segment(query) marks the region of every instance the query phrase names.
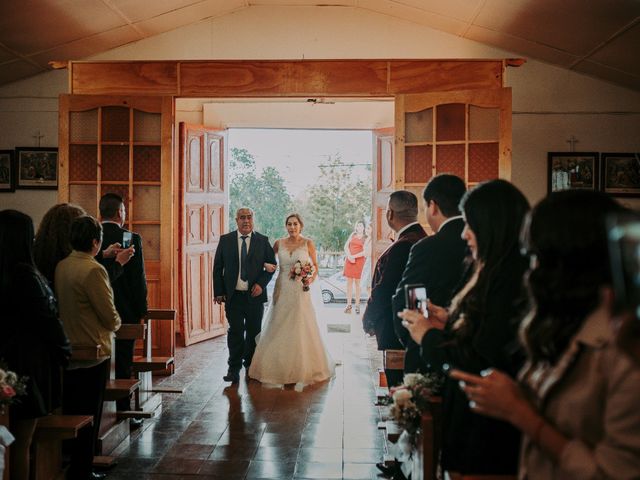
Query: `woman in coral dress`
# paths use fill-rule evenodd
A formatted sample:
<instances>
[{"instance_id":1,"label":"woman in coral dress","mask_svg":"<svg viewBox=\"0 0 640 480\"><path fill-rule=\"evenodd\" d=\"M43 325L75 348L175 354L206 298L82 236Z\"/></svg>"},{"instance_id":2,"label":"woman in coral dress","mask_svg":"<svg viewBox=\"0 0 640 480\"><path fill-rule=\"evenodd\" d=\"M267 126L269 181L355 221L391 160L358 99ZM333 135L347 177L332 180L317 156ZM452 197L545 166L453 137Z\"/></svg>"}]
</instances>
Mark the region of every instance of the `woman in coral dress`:
<instances>
[{"instance_id":1,"label":"woman in coral dress","mask_svg":"<svg viewBox=\"0 0 640 480\"><path fill-rule=\"evenodd\" d=\"M351 313L352 307L352 298L355 283L355 310L356 314L360 314L360 296L361 290L360 283L365 262L366 253L365 248L366 237L364 232L365 228L364 222L359 221L354 225L354 230L348 239L344 247L344 251L346 256L343 273L347 280L347 305L345 309L345 313Z\"/></svg>"}]
</instances>

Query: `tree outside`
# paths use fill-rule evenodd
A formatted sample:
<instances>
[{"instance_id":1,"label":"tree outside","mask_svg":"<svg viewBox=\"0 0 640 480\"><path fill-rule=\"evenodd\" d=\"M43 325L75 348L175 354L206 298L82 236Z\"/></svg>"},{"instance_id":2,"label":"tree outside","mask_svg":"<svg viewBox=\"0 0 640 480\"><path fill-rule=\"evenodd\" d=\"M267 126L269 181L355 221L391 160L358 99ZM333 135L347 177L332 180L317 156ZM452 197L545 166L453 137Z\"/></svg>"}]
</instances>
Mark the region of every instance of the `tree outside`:
<instances>
[{"instance_id":1,"label":"tree outside","mask_svg":"<svg viewBox=\"0 0 640 480\"><path fill-rule=\"evenodd\" d=\"M255 160L252 154L246 149L231 148L230 163L231 182L230 187L229 224L231 229L235 228L235 214L238 209L244 207L251 208L254 212L254 221L255 229L261 233L268 236L272 242L284 236L285 232L284 221L286 215L292 211L293 206L291 197L286 188L284 180L278 171L272 167L266 167L258 173Z\"/></svg>"},{"instance_id":2,"label":"tree outside","mask_svg":"<svg viewBox=\"0 0 640 480\"><path fill-rule=\"evenodd\" d=\"M331 154L319 168L321 174L294 201L287 189L284 179L275 167L267 167L258 172L254 156L247 149L231 148L230 173L231 173L229 222L232 229L235 224L235 213L239 207L246 206L252 208L255 213L255 229L269 237L272 242L285 235L284 221L287 214L296 211L302 215L305 223L304 234L313 239L320 250L340 252L357 221L369 221L371 216L371 166L367 166L367 175L354 176L354 164L344 163L340 153Z\"/></svg>"},{"instance_id":3,"label":"tree outside","mask_svg":"<svg viewBox=\"0 0 640 480\"><path fill-rule=\"evenodd\" d=\"M304 209L306 214L308 226L307 233L323 250L336 251L341 251L356 222L370 219L371 213L371 180L367 181L360 179L355 179L353 175L353 165L347 165L343 161L339 152L329 157L325 165L320 166L321 174L315 183L310 187ZM372 172L370 166L367 171Z\"/></svg>"}]
</instances>

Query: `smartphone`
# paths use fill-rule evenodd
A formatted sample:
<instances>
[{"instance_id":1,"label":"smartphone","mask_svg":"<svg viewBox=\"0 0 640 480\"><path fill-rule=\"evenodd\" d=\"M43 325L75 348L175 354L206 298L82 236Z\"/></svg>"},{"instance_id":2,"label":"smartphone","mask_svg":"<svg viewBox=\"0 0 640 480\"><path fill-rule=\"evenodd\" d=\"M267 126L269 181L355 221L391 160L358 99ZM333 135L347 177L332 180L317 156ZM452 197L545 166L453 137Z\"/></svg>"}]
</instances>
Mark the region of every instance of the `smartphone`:
<instances>
[{"instance_id":1,"label":"smartphone","mask_svg":"<svg viewBox=\"0 0 640 480\"><path fill-rule=\"evenodd\" d=\"M411 285L405 285L405 300L406 308L412 310L418 310L426 317L428 317L427 300L427 294L425 285L421 284L415 284Z\"/></svg>"},{"instance_id":2,"label":"smartphone","mask_svg":"<svg viewBox=\"0 0 640 480\"><path fill-rule=\"evenodd\" d=\"M615 307L616 313L629 312L634 313L636 318L640 319L640 215L628 211L628 213L612 215L607 219L610 263L615 294Z\"/></svg>"},{"instance_id":3,"label":"smartphone","mask_svg":"<svg viewBox=\"0 0 640 480\"><path fill-rule=\"evenodd\" d=\"M122 248L124 249L128 248L131 246L132 238L132 233L130 232L125 232L123 233Z\"/></svg>"}]
</instances>

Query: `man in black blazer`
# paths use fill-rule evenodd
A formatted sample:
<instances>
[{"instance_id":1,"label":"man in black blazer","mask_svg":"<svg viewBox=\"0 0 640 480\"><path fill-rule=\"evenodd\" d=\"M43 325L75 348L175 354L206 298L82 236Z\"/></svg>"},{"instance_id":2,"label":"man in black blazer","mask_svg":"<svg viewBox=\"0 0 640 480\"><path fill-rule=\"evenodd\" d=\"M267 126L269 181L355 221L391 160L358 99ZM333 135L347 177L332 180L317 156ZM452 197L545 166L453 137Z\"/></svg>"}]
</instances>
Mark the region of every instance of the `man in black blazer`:
<instances>
[{"instance_id":1,"label":"man in black blazer","mask_svg":"<svg viewBox=\"0 0 640 480\"><path fill-rule=\"evenodd\" d=\"M141 320L147 313L147 288L141 237L137 234L123 228L126 217L126 210L122 197L113 193L107 193L100 198L99 207L103 230L103 244L112 247L114 244L124 248L119 248L116 257L106 258L105 252L100 252L96 258L106 268L110 275L110 281L114 296L114 302L123 324L139 324ZM115 375L117 379L130 379L134 352L135 340L123 340L115 339ZM130 399L119 399L116 406L119 411L130 410ZM131 235L131 245L125 245L123 237ZM120 259L125 253L130 259L123 263Z\"/></svg>"},{"instance_id":2,"label":"man in black blazer","mask_svg":"<svg viewBox=\"0 0 640 480\"><path fill-rule=\"evenodd\" d=\"M418 210L418 203L417 198L412 192L401 190L392 193L389 198L386 211L386 220L389 226L396 234L396 239L380 256L376 264L371 285L371 293L363 317L363 327L365 332L376 336L378 350L399 349L404 348L395 334L391 299L401 279L412 246L427 235L417 220ZM402 373L395 370L384 369L389 387L399 385L402 381Z\"/></svg>"},{"instance_id":3,"label":"man in black blazer","mask_svg":"<svg viewBox=\"0 0 640 480\"><path fill-rule=\"evenodd\" d=\"M430 302L436 305L446 307L450 304L455 289L461 281L464 269L464 262L467 252L467 245L461 236L464 224L459 208L459 203L466 190L463 179L451 174L439 174L428 182L423 192L427 221L435 234L419 241L412 247L407 264L392 300L394 328L402 344L406 347L404 373L424 372L428 369L422 362L420 354L420 346L412 340L408 331L402 324L402 320L396 314L406 308L404 286L411 284L424 284Z\"/></svg>"},{"instance_id":4,"label":"man in black blazer","mask_svg":"<svg viewBox=\"0 0 640 480\"><path fill-rule=\"evenodd\" d=\"M213 273L215 302L219 304L225 303L225 311L229 326L227 341L229 352L228 371L223 380L235 383L239 383L239 372L243 364L248 372L256 346L255 339L261 330L261 324L264 311L264 304L267 300L266 287L273 275L275 268L271 272L266 270L266 263L275 266L276 262L274 251L267 237L253 230L253 211L248 208L240 208L236 214L237 230L221 236L215 255Z\"/></svg>"}]
</instances>

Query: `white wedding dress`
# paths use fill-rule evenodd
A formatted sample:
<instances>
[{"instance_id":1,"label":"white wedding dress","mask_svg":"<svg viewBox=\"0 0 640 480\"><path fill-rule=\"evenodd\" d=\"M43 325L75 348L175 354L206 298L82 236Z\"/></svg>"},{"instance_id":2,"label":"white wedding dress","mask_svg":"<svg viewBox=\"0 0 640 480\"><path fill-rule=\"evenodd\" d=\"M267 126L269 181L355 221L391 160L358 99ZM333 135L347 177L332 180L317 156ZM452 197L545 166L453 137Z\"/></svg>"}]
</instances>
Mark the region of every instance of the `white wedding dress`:
<instances>
[{"instance_id":1,"label":"white wedding dress","mask_svg":"<svg viewBox=\"0 0 640 480\"><path fill-rule=\"evenodd\" d=\"M282 244L278 252L279 271L275 285L272 302L266 313L261 334L256 338L257 344L248 375L268 387L281 387L287 384L296 384L296 390L301 390L304 386L326 380L334 376L335 364L328 351L319 328L312 299L313 283L310 291L303 291L301 279L293 280L289 278L289 273L295 261L311 262L306 241L303 245L290 252Z\"/></svg>"}]
</instances>

